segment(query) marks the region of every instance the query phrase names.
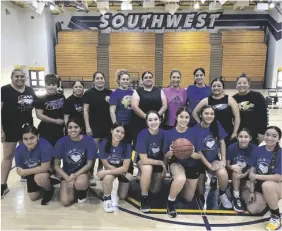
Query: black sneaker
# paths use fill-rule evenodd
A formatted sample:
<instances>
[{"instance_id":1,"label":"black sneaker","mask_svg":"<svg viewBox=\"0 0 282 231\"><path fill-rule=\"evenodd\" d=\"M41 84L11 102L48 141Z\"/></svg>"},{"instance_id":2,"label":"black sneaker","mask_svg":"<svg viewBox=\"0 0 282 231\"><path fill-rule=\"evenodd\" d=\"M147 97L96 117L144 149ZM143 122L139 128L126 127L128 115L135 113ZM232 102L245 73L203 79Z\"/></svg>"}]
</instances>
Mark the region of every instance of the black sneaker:
<instances>
[{"instance_id":1,"label":"black sneaker","mask_svg":"<svg viewBox=\"0 0 282 231\"><path fill-rule=\"evenodd\" d=\"M54 194L54 186L53 188L52 186L50 191L44 191L43 200L42 198L41 205L48 205L52 200L52 198Z\"/></svg>"},{"instance_id":2,"label":"black sneaker","mask_svg":"<svg viewBox=\"0 0 282 231\"><path fill-rule=\"evenodd\" d=\"M210 188L213 189L217 189L217 178L213 176L210 181Z\"/></svg>"},{"instance_id":3,"label":"black sneaker","mask_svg":"<svg viewBox=\"0 0 282 231\"><path fill-rule=\"evenodd\" d=\"M150 211L149 199L148 196L142 196L141 199L140 207L140 211L144 212L145 213Z\"/></svg>"},{"instance_id":4,"label":"black sneaker","mask_svg":"<svg viewBox=\"0 0 282 231\"><path fill-rule=\"evenodd\" d=\"M174 218L178 215L177 214L175 207L175 201L168 201L167 204L167 213L169 217Z\"/></svg>"},{"instance_id":5,"label":"black sneaker","mask_svg":"<svg viewBox=\"0 0 282 231\"><path fill-rule=\"evenodd\" d=\"M233 198L232 203L234 211L235 211L239 213L243 213L245 211L243 206L241 198Z\"/></svg>"},{"instance_id":6,"label":"black sneaker","mask_svg":"<svg viewBox=\"0 0 282 231\"><path fill-rule=\"evenodd\" d=\"M4 198L4 197L9 191L7 184L1 184L1 199Z\"/></svg>"}]
</instances>

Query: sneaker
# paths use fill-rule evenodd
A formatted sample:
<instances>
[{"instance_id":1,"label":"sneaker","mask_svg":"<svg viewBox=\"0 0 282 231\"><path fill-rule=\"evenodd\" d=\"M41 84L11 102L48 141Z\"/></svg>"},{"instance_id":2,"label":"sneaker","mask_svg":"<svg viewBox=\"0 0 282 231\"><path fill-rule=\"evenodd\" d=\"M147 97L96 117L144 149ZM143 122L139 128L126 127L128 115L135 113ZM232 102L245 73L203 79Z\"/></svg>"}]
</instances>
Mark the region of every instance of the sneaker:
<instances>
[{"instance_id":1,"label":"sneaker","mask_svg":"<svg viewBox=\"0 0 282 231\"><path fill-rule=\"evenodd\" d=\"M4 198L4 197L9 191L7 184L1 184L1 199Z\"/></svg>"},{"instance_id":2,"label":"sneaker","mask_svg":"<svg viewBox=\"0 0 282 231\"><path fill-rule=\"evenodd\" d=\"M275 230L277 230L281 228L281 218L275 215L271 215L271 217L269 221L266 226L266 230L270 231Z\"/></svg>"},{"instance_id":3,"label":"sneaker","mask_svg":"<svg viewBox=\"0 0 282 231\"><path fill-rule=\"evenodd\" d=\"M56 185L61 183L61 179L58 175L54 174L53 173L50 177L50 182L52 186Z\"/></svg>"},{"instance_id":4,"label":"sneaker","mask_svg":"<svg viewBox=\"0 0 282 231\"><path fill-rule=\"evenodd\" d=\"M104 203L104 211L108 213L110 213L114 212L114 209L112 205L112 200L105 200Z\"/></svg>"},{"instance_id":5,"label":"sneaker","mask_svg":"<svg viewBox=\"0 0 282 231\"><path fill-rule=\"evenodd\" d=\"M50 191L46 191L45 189L44 193L43 198L41 201L41 205L48 205L52 200L52 198L54 194L54 186L53 188L52 186Z\"/></svg>"},{"instance_id":6,"label":"sneaker","mask_svg":"<svg viewBox=\"0 0 282 231\"><path fill-rule=\"evenodd\" d=\"M210 188L212 189L216 189L217 187L217 178L213 176L210 181Z\"/></svg>"},{"instance_id":7,"label":"sneaker","mask_svg":"<svg viewBox=\"0 0 282 231\"><path fill-rule=\"evenodd\" d=\"M98 184L96 184L96 180L94 176L92 176L89 181L89 182L90 187L94 187Z\"/></svg>"},{"instance_id":8,"label":"sneaker","mask_svg":"<svg viewBox=\"0 0 282 231\"><path fill-rule=\"evenodd\" d=\"M144 212L145 213L150 211L149 199L148 196L142 196L140 206L140 211Z\"/></svg>"},{"instance_id":9,"label":"sneaker","mask_svg":"<svg viewBox=\"0 0 282 231\"><path fill-rule=\"evenodd\" d=\"M20 181L23 182L27 182L27 181L26 177L21 177Z\"/></svg>"},{"instance_id":10,"label":"sneaker","mask_svg":"<svg viewBox=\"0 0 282 231\"><path fill-rule=\"evenodd\" d=\"M233 198L232 202L233 208L234 211L238 213L243 213L245 211L243 205L242 206L242 202L241 198Z\"/></svg>"},{"instance_id":11,"label":"sneaker","mask_svg":"<svg viewBox=\"0 0 282 231\"><path fill-rule=\"evenodd\" d=\"M168 201L167 204L167 213L170 218L174 218L178 215L177 214L175 207L175 201Z\"/></svg>"},{"instance_id":12,"label":"sneaker","mask_svg":"<svg viewBox=\"0 0 282 231\"><path fill-rule=\"evenodd\" d=\"M225 192L223 195L219 196L220 202L224 208L229 209L233 208L232 207L232 204L228 198Z\"/></svg>"},{"instance_id":13,"label":"sneaker","mask_svg":"<svg viewBox=\"0 0 282 231\"><path fill-rule=\"evenodd\" d=\"M77 191L78 203L81 204L86 202L88 198L87 195L87 191L89 190L79 190L81 191Z\"/></svg>"}]
</instances>

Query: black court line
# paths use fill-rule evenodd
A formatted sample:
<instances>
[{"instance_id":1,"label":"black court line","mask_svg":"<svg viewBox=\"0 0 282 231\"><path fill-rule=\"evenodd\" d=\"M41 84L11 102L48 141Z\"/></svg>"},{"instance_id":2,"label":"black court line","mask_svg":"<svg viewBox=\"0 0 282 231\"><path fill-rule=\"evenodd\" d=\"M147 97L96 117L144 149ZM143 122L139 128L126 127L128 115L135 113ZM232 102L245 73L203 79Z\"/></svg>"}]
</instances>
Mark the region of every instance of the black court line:
<instances>
[{"instance_id":1,"label":"black court line","mask_svg":"<svg viewBox=\"0 0 282 231\"><path fill-rule=\"evenodd\" d=\"M202 215L202 218L206 227L207 230L212 230L210 224L206 215Z\"/></svg>"},{"instance_id":2,"label":"black court line","mask_svg":"<svg viewBox=\"0 0 282 231\"><path fill-rule=\"evenodd\" d=\"M10 169L12 170L17 166L14 166Z\"/></svg>"}]
</instances>

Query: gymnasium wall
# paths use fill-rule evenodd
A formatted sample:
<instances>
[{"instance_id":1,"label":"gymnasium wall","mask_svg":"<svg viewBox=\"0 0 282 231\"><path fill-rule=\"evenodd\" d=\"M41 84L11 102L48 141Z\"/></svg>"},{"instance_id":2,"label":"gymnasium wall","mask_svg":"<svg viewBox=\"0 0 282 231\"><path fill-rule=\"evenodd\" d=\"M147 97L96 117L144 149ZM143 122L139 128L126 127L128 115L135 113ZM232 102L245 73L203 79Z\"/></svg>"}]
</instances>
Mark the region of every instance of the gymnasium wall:
<instances>
[{"instance_id":1,"label":"gymnasium wall","mask_svg":"<svg viewBox=\"0 0 282 231\"><path fill-rule=\"evenodd\" d=\"M1 4L1 84L6 84L10 82L10 75L13 68L18 65L30 67L43 67L46 73L53 73L55 70L54 45L54 35L55 31L54 26L54 19L52 14L47 10L41 15L38 14L30 9L24 9L17 7L11 3L2 1Z\"/></svg>"}]
</instances>

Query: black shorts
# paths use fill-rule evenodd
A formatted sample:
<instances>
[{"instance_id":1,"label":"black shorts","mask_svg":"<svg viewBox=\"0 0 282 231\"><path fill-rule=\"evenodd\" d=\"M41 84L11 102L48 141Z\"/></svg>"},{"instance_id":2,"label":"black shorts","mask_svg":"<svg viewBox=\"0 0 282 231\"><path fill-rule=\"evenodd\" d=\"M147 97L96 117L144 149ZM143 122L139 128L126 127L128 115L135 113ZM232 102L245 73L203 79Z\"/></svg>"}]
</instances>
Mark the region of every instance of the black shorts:
<instances>
[{"instance_id":1,"label":"black shorts","mask_svg":"<svg viewBox=\"0 0 282 231\"><path fill-rule=\"evenodd\" d=\"M105 139L109 137L111 130L111 125L107 125L103 124L103 123L102 121L100 125L90 125L93 135L93 138L96 138Z\"/></svg>"},{"instance_id":2,"label":"black shorts","mask_svg":"<svg viewBox=\"0 0 282 231\"><path fill-rule=\"evenodd\" d=\"M120 175L118 175L118 180L123 183L127 183L129 182L127 178L126 179L126 174L129 173L133 175L134 168L133 163L131 160L129 168L127 172ZM114 165L116 168L123 166L121 165Z\"/></svg>"},{"instance_id":3,"label":"black shorts","mask_svg":"<svg viewBox=\"0 0 282 231\"><path fill-rule=\"evenodd\" d=\"M256 179L255 186L255 190L256 192L263 193L262 189L262 185L264 182L265 181L257 180Z\"/></svg>"},{"instance_id":4,"label":"black shorts","mask_svg":"<svg viewBox=\"0 0 282 231\"><path fill-rule=\"evenodd\" d=\"M36 175L28 175L27 177L26 175L27 185L27 191L28 193L39 192L41 189L41 187L37 185L37 184L34 179L34 176Z\"/></svg>"},{"instance_id":5,"label":"black shorts","mask_svg":"<svg viewBox=\"0 0 282 231\"><path fill-rule=\"evenodd\" d=\"M56 142L61 138L64 136L64 126L55 124L49 124L43 123L41 122L38 128L40 137L41 137L48 141L52 146L55 146Z\"/></svg>"},{"instance_id":6,"label":"black shorts","mask_svg":"<svg viewBox=\"0 0 282 231\"><path fill-rule=\"evenodd\" d=\"M200 163L195 164L197 165L191 166L187 166L189 167L181 166L184 168L185 172L186 179L198 179L200 175ZM172 164L171 162L170 165Z\"/></svg>"},{"instance_id":7,"label":"black shorts","mask_svg":"<svg viewBox=\"0 0 282 231\"><path fill-rule=\"evenodd\" d=\"M130 124L126 125L124 125L125 132L125 136L124 138L125 142L129 143L130 145L132 142L132 129Z\"/></svg>"},{"instance_id":8,"label":"black shorts","mask_svg":"<svg viewBox=\"0 0 282 231\"><path fill-rule=\"evenodd\" d=\"M5 134L6 140L5 138L5 142L17 142L21 140L22 140L22 130L21 128L17 128L5 129L5 131L3 127L3 129Z\"/></svg>"}]
</instances>

